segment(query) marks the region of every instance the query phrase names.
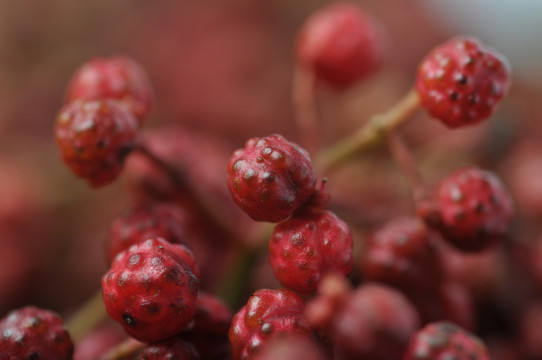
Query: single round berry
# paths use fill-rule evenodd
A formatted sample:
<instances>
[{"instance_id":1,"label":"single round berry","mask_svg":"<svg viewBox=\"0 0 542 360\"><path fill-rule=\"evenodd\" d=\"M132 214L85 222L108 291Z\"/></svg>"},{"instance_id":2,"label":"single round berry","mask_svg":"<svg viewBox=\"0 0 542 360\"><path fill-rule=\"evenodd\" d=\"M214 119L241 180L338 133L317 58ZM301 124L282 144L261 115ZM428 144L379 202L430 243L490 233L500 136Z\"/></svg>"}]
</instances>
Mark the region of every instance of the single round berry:
<instances>
[{"instance_id":1,"label":"single round berry","mask_svg":"<svg viewBox=\"0 0 542 360\"><path fill-rule=\"evenodd\" d=\"M435 195L441 218L439 229L443 237L458 249L465 251L477 251L487 248L503 238L507 232L513 216L513 204L510 194L497 176L490 172L484 171L476 167L465 167L457 170L448 176L437 186Z\"/></svg>"},{"instance_id":2,"label":"single round berry","mask_svg":"<svg viewBox=\"0 0 542 360\"><path fill-rule=\"evenodd\" d=\"M386 286L368 283L355 290L345 301L342 308L335 318L333 328L336 349L345 359L368 359L377 360L400 359L407 347L409 339L419 327L420 321L417 313L414 307L402 293Z\"/></svg>"},{"instance_id":3,"label":"single round berry","mask_svg":"<svg viewBox=\"0 0 542 360\"><path fill-rule=\"evenodd\" d=\"M433 116L452 128L475 124L491 116L495 108L507 92L510 84L509 68L504 57L494 50L481 44L477 39L468 38L455 38L433 49L421 63L418 70L416 81L416 87L422 104Z\"/></svg>"},{"instance_id":4,"label":"single round berry","mask_svg":"<svg viewBox=\"0 0 542 360\"><path fill-rule=\"evenodd\" d=\"M56 121L55 130L56 142L64 161L76 175L86 180L94 187L98 187L109 184L117 178L122 169L125 157L130 151L133 146L137 128L137 121L130 111L123 103L113 100L87 102L76 101L67 105L61 109Z\"/></svg>"},{"instance_id":5,"label":"single round berry","mask_svg":"<svg viewBox=\"0 0 542 360\"><path fill-rule=\"evenodd\" d=\"M160 237L171 243L189 245L190 241L187 229L189 225L189 221L188 216L183 209L174 203L162 202L141 204L129 210L117 218L110 226L108 240L106 244L107 259L110 264L117 254L133 245L153 237Z\"/></svg>"},{"instance_id":6,"label":"single round berry","mask_svg":"<svg viewBox=\"0 0 542 360\"><path fill-rule=\"evenodd\" d=\"M0 358L4 359L55 360L71 360L74 349L72 341L68 333L60 316L50 311L29 306L10 312L0 323L0 349L1 353Z\"/></svg>"},{"instance_id":7,"label":"single round berry","mask_svg":"<svg viewBox=\"0 0 542 360\"><path fill-rule=\"evenodd\" d=\"M147 117L150 112L153 94L152 88L147 75L141 66L133 60L127 57L121 56L116 56L108 58L96 58L89 61L80 67L74 75L68 88L66 99L67 103L80 99L85 101L89 101L107 99L114 99L122 101L126 103L137 118L140 123Z\"/></svg>"},{"instance_id":8,"label":"single round berry","mask_svg":"<svg viewBox=\"0 0 542 360\"><path fill-rule=\"evenodd\" d=\"M184 340L180 337L174 337L165 341L155 343L145 347L140 354L139 360L199 360L200 356L194 346Z\"/></svg>"},{"instance_id":9,"label":"single round berry","mask_svg":"<svg viewBox=\"0 0 542 360\"><path fill-rule=\"evenodd\" d=\"M400 289L410 289L414 287L420 289L431 289L438 285L442 277L442 266L437 256L437 252L431 241L431 234L421 221L414 217L403 217L395 219L371 233L366 239L361 256L361 272L366 280L385 283Z\"/></svg>"},{"instance_id":10,"label":"single round berry","mask_svg":"<svg viewBox=\"0 0 542 360\"><path fill-rule=\"evenodd\" d=\"M293 335L310 336L309 326L304 317L304 301L295 293L286 289L272 290L265 289L255 292L246 305L234 316L229 333L231 348L234 360L251 360L269 340L279 336L283 337Z\"/></svg>"},{"instance_id":11,"label":"single round berry","mask_svg":"<svg viewBox=\"0 0 542 360\"><path fill-rule=\"evenodd\" d=\"M172 244L160 238L154 238L133 246L117 255L108 273L103 276L102 281L103 297L106 309L111 318L120 323L128 334L138 340L145 342L152 342L166 340L185 329L193 319L195 312L195 304L199 285L193 269L180 255L189 256L182 245Z\"/></svg>"},{"instance_id":12,"label":"single round berry","mask_svg":"<svg viewBox=\"0 0 542 360\"><path fill-rule=\"evenodd\" d=\"M308 153L297 145L288 141L280 135L272 135L262 138L253 138L247 141L244 148L234 152L228 164L228 185L234 200L251 218L257 221L279 222L291 216L293 212L306 202L315 191L316 179Z\"/></svg>"},{"instance_id":13,"label":"single round berry","mask_svg":"<svg viewBox=\"0 0 542 360\"><path fill-rule=\"evenodd\" d=\"M440 360L454 359L461 360L489 360L490 358L486 346L479 338L456 325L449 322L436 322L427 325L416 333L411 340L408 349L403 358L405 360L419 360L423 359Z\"/></svg>"},{"instance_id":14,"label":"single round berry","mask_svg":"<svg viewBox=\"0 0 542 360\"><path fill-rule=\"evenodd\" d=\"M382 65L385 47L381 29L369 15L363 11L360 7L353 3L339 2L328 6L312 14L306 21L298 36L296 47L297 57L301 65L311 70L318 79L329 85L338 89L344 89L363 79L377 70Z\"/></svg>"},{"instance_id":15,"label":"single round berry","mask_svg":"<svg viewBox=\"0 0 542 360\"><path fill-rule=\"evenodd\" d=\"M270 261L276 276L283 286L301 293L309 293L316 290L321 279L326 273L335 272L347 276L353 268L353 258L352 251L353 241L348 225L331 212L326 210L321 211L306 211L292 217L276 225L269 243Z\"/></svg>"}]
</instances>

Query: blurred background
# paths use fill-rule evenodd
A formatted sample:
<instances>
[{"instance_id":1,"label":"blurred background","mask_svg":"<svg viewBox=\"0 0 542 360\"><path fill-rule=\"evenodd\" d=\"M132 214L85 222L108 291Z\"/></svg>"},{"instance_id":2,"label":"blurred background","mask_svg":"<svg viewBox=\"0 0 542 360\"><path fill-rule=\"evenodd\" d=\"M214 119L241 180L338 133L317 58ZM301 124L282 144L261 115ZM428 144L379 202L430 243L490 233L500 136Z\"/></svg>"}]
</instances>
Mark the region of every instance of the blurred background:
<instances>
[{"instance_id":1,"label":"blurred background","mask_svg":"<svg viewBox=\"0 0 542 360\"><path fill-rule=\"evenodd\" d=\"M31 303L69 312L99 288L99 279L106 269L102 247L110 221L130 203L122 180L103 189L93 190L72 175L58 158L52 134L55 115L63 103L64 91L74 70L92 57L126 54L141 62L155 86L155 107L147 126L159 128L174 124L226 139L230 150L240 146L249 137L280 133L294 140L299 138L292 118L291 85L294 66L293 51L296 32L307 15L330 1L186 0L103 0L85 1L63 0L0 0L0 294L0 312L21 304ZM542 2L535 0L402 0L370 1L358 1L380 21L389 38L387 62L381 72L346 93L320 92L318 102L325 142L330 143L359 126L368 115L382 111L399 99L412 86L418 63L431 48L454 35L474 35L507 56L513 68L514 78L511 93L489 125L451 132L422 114L404 130L427 165L427 176L463 161L479 160L499 170L508 169L515 174L517 139L528 133L529 147L522 141L522 151L538 154L542 104ZM339 173L335 187L337 199L364 199L360 204L372 203L374 219L381 219L397 194L406 191L403 179L389 181L361 180L358 188L349 188ZM542 199L542 188L538 193L528 192L526 198ZM542 156L529 160L541 169ZM354 172L372 165L365 164Z\"/></svg>"}]
</instances>

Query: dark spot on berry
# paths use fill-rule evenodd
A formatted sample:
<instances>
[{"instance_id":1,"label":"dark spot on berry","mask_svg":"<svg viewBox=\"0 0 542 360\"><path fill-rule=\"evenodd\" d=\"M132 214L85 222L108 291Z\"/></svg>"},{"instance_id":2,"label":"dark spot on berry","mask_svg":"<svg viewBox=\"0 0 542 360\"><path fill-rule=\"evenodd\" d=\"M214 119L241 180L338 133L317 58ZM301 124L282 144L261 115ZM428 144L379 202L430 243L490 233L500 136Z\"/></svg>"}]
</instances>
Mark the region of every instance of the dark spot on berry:
<instances>
[{"instance_id":1,"label":"dark spot on berry","mask_svg":"<svg viewBox=\"0 0 542 360\"><path fill-rule=\"evenodd\" d=\"M262 157L258 156L257 159L258 162L262 162L263 161Z\"/></svg>"},{"instance_id":2,"label":"dark spot on berry","mask_svg":"<svg viewBox=\"0 0 542 360\"><path fill-rule=\"evenodd\" d=\"M160 312L160 306L156 303L151 303L149 304L143 304L142 307L149 315L154 315Z\"/></svg>"},{"instance_id":3,"label":"dark spot on berry","mask_svg":"<svg viewBox=\"0 0 542 360\"><path fill-rule=\"evenodd\" d=\"M484 212L484 207L483 203L479 202L478 201L475 205L474 209L475 211L476 212L480 214Z\"/></svg>"},{"instance_id":4,"label":"dark spot on berry","mask_svg":"<svg viewBox=\"0 0 542 360\"><path fill-rule=\"evenodd\" d=\"M275 178L273 174L269 172L265 172L262 176L262 178L266 183L270 183L274 182Z\"/></svg>"},{"instance_id":5,"label":"dark spot on berry","mask_svg":"<svg viewBox=\"0 0 542 360\"><path fill-rule=\"evenodd\" d=\"M107 141L105 139L101 139L96 143L96 147L99 149L105 149L107 146Z\"/></svg>"},{"instance_id":6,"label":"dark spot on berry","mask_svg":"<svg viewBox=\"0 0 542 360\"><path fill-rule=\"evenodd\" d=\"M134 327L136 324L136 322L134 318L130 315L125 313L125 314L122 315L122 318L125 324L131 327Z\"/></svg>"},{"instance_id":7,"label":"dark spot on berry","mask_svg":"<svg viewBox=\"0 0 542 360\"><path fill-rule=\"evenodd\" d=\"M269 323L264 323L261 328L262 333L265 335L270 335L272 333L273 329L272 325Z\"/></svg>"},{"instance_id":8,"label":"dark spot on berry","mask_svg":"<svg viewBox=\"0 0 542 360\"><path fill-rule=\"evenodd\" d=\"M178 284L180 281L180 275L181 275L178 269L172 268L168 270L165 275L165 280L168 282Z\"/></svg>"},{"instance_id":9,"label":"dark spot on berry","mask_svg":"<svg viewBox=\"0 0 542 360\"><path fill-rule=\"evenodd\" d=\"M460 85L466 85L468 81L468 77L463 74L459 73L460 74L456 74L455 79L456 83Z\"/></svg>"},{"instance_id":10,"label":"dark spot on berry","mask_svg":"<svg viewBox=\"0 0 542 360\"><path fill-rule=\"evenodd\" d=\"M39 360L40 358L39 354L34 352L34 353L31 354L28 358L28 360Z\"/></svg>"},{"instance_id":11,"label":"dark spot on berry","mask_svg":"<svg viewBox=\"0 0 542 360\"><path fill-rule=\"evenodd\" d=\"M466 215L464 211L458 211L453 215L455 220L457 221L461 221L465 219L466 217Z\"/></svg>"},{"instance_id":12,"label":"dark spot on berry","mask_svg":"<svg viewBox=\"0 0 542 360\"><path fill-rule=\"evenodd\" d=\"M454 91L449 94L449 96L450 100L455 101L457 101L459 98L459 94L456 92Z\"/></svg>"}]
</instances>

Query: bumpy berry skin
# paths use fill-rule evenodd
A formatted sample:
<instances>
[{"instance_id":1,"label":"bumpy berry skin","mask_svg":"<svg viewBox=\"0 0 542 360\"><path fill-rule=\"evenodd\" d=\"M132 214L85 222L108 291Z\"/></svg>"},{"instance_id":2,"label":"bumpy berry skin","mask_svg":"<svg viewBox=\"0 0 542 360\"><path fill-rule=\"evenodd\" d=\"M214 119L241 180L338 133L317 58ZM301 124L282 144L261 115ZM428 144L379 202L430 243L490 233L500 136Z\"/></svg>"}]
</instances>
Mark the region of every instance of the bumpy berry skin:
<instances>
[{"instance_id":1,"label":"bumpy berry skin","mask_svg":"<svg viewBox=\"0 0 542 360\"><path fill-rule=\"evenodd\" d=\"M347 276L353 268L353 258L352 251L353 241L348 225L331 212L326 210L320 211L306 211L276 225L269 243L270 259L275 275L283 286L301 293L310 293L317 289L320 280L327 272L335 272Z\"/></svg>"},{"instance_id":2,"label":"bumpy berry skin","mask_svg":"<svg viewBox=\"0 0 542 360\"><path fill-rule=\"evenodd\" d=\"M133 245L151 238L160 237L171 243L189 245L190 241L187 229L189 225L189 221L188 216L183 209L174 203L161 202L141 204L129 210L114 220L110 227L106 248L108 262L111 263L117 254Z\"/></svg>"},{"instance_id":3,"label":"bumpy berry skin","mask_svg":"<svg viewBox=\"0 0 542 360\"><path fill-rule=\"evenodd\" d=\"M339 89L344 89L363 79L377 70L382 65L385 47L381 30L371 17L355 4L338 2L316 12L308 18L300 32L297 40L296 49L298 61L305 67L313 71L316 77L332 87Z\"/></svg>"},{"instance_id":4,"label":"bumpy berry skin","mask_svg":"<svg viewBox=\"0 0 542 360\"><path fill-rule=\"evenodd\" d=\"M510 194L498 177L492 173L472 166L458 169L448 176L437 186L435 195L441 218L439 229L444 238L457 248L463 251L478 251L486 248L503 238L507 231L513 216L513 204Z\"/></svg>"},{"instance_id":5,"label":"bumpy berry skin","mask_svg":"<svg viewBox=\"0 0 542 360\"><path fill-rule=\"evenodd\" d=\"M142 351L139 357L139 360L199 360L200 356L194 346L179 337L175 337L168 340L152 344L145 347Z\"/></svg>"},{"instance_id":6,"label":"bumpy berry skin","mask_svg":"<svg viewBox=\"0 0 542 360\"><path fill-rule=\"evenodd\" d=\"M154 238L133 246L116 257L109 272L103 276L102 281L103 297L106 309L111 318L120 323L128 334L138 340L145 342L153 342L165 340L180 332L189 325L195 315L195 304L199 285L193 269L179 255L184 249L181 245L171 244L160 238Z\"/></svg>"},{"instance_id":7,"label":"bumpy berry skin","mask_svg":"<svg viewBox=\"0 0 542 360\"><path fill-rule=\"evenodd\" d=\"M72 341L67 331L61 318L53 312L29 306L10 312L0 323L0 358L8 360L15 359L63 360L71 360L74 349Z\"/></svg>"},{"instance_id":8,"label":"bumpy berry skin","mask_svg":"<svg viewBox=\"0 0 542 360\"><path fill-rule=\"evenodd\" d=\"M90 102L76 101L69 104L61 109L56 121L55 132L56 142L64 161L76 175L86 180L94 187L98 187L109 184L116 179L122 170L124 159L133 146L137 128L137 121L131 112L123 103L113 100L103 100Z\"/></svg>"},{"instance_id":9,"label":"bumpy berry skin","mask_svg":"<svg viewBox=\"0 0 542 360\"><path fill-rule=\"evenodd\" d=\"M244 148L234 152L228 164L228 186L236 203L253 219L257 221L279 222L291 216L293 212L306 202L315 191L316 179L307 151L288 141L280 135L271 135L263 138L253 138L247 141Z\"/></svg>"},{"instance_id":10,"label":"bumpy berry skin","mask_svg":"<svg viewBox=\"0 0 542 360\"><path fill-rule=\"evenodd\" d=\"M419 327L420 321L416 310L403 294L396 290L385 286L368 283L354 291L346 300L341 310L337 315L334 321L335 346L339 354L348 359L369 359L376 360L399 359L407 347L410 338Z\"/></svg>"},{"instance_id":11,"label":"bumpy berry skin","mask_svg":"<svg viewBox=\"0 0 542 360\"><path fill-rule=\"evenodd\" d=\"M254 293L246 305L234 316L229 333L232 353L235 360L251 360L270 339L292 335L309 336L310 332L309 326L304 317L304 301L295 293L286 289L273 290L263 289Z\"/></svg>"},{"instance_id":12,"label":"bumpy berry skin","mask_svg":"<svg viewBox=\"0 0 542 360\"><path fill-rule=\"evenodd\" d=\"M454 324L449 322L436 322L428 325L417 332L412 338L403 360L419 360L423 359L440 360L452 359L463 360L489 360L490 358L485 344L477 337Z\"/></svg>"},{"instance_id":13,"label":"bumpy berry skin","mask_svg":"<svg viewBox=\"0 0 542 360\"><path fill-rule=\"evenodd\" d=\"M414 287L421 289L430 289L435 287L440 281L442 277L442 269L436 250L431 242L431 234L421 221L414 217L402 217L393 220L371 233L366 239L360 260L361 272L366 280L385 283L400 289L410 289Z\"/></svg>"},{"instance_id":14,"label":"bumpy berry skin","mask_svg":"<svg viewBox=\"0 0 542 360\"><path fill-rule=\"evenodd\" d=\"M418 70L416 81L416 87L422 104L433 116L452 128L475 124L491 116L495 108L507 92L510 84L509 68L504 57L492 49L485 46L475 39L468 37L464 38L455 38L433 49L421 63Z\"/></svg>"},{"instance_id":15,"label":"bumpy berry skin","mask_svg":"<svg viewBox=\"0 0 542 360\"><path fill-rule=\"evenodd\" d=\"M114 56L109 58L96 58L91 60L80 67L74 75L68 88L66 99L66 103L72 102L79 99L86 101L109 99L115 99L125 102L141 123L147 117L151 109L153 94L152 88L150 82L146 73L140 65L130 58L122 56Z\"/></svg>"}]
</instances>

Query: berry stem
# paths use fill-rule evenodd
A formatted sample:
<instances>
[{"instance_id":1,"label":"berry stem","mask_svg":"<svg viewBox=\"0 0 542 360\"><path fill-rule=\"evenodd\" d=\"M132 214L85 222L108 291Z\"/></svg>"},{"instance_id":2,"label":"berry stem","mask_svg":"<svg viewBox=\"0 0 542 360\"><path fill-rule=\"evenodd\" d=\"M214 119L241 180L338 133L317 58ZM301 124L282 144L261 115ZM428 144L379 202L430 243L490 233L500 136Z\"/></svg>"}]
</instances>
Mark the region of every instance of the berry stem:
<instances>
[{"instance_id":1,"label":"berry stem","mask_svg":"<svg viewBox=\"0 0 542 360\"><path fill-rule=\"evenodd\" d=\"M102 291L100 290L95 293L70 319L67 324L67 328L74 342L76 342L97 325L104 319L106 318L106 312L102 297Z\"/></svg>"},{"instance_id":2,"label":"berry stem","mask_svg":"<svg viewBox=\"0 0 542 360\"><path fill-rule=\"evenodd\" d=\"M145 156L169 176L180 189L185 190L184 193L189 199L199 210L205 217L212 221L213 225L229 238L234 241L245 240L241 233L232 228L229 224L231 223L224 214L216 210L220 207L214 206L214 201L190 184L187 180L184 169L179 169L172 166L158 156L141 141L135 146L134 151L138 151Z\"/></svg>"},{"instance_id":3,"label":"berry stem","mask_svg":"<svg viewBox=\"0 0 542 360\"><path fill-rule=\"evenodd\" d=\"M341 163L349 159L355 155L371 147L380 143L385 139L385 135L391 132L412 117L413 113L420 107L420 101L417 91L413 88L397 103L385 113L373 115L366 124L362 126L350 136L338 142L337 144L326 150L318 157L316 163L318 168L324 173L334 168Z\"/></svg>"},{"instance_id":4,"label":"berry stem","mask_svg":"<svg viewBox=\"0 0 542 360\"><path fill-rule=\"evenodd\" d=\"M311 154L316 153L320 146L320 139L318 131L315 97L315 77L312 72L299 66L297 66L294 72L294 77L292 87L292 97L295 113L295 118L301 137L303 146Z\"/></svg>"},{"instance_id":5,"label":"berry stem","mask_svg":"<svg viewBox=\"0 0 542 360\"><path fill-rule=\"evenodd\" d=\"M138 351L142 350L145 345L146 344L131 338L129 338L122 342L102 356L101 355L100 360L119 360L133 357Z\"/></svg>"}]
</instances>

